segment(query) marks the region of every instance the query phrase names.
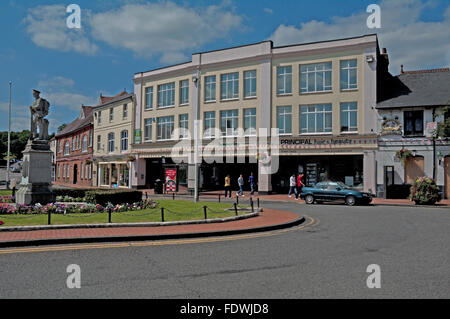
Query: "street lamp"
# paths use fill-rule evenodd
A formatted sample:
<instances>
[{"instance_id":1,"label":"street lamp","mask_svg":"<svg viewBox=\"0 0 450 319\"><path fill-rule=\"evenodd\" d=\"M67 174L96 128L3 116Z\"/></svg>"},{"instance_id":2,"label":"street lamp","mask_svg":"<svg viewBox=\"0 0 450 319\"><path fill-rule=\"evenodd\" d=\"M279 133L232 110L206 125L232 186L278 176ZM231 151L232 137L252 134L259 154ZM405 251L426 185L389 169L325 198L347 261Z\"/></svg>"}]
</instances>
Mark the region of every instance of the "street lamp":
<instances>
[{"instance_id":1,"label":"street lamp","mask_svg":"<svg viewBox=\"0 0 450 319\"><path fill-rule=\"evenodd\" d=\"M10 81L9 84L9 100L8 119L8 138L7 157L7 168L6 185L7 189L10 189L10 178L9 174L10 170L10 152L11 124L11 95L12 85L12 81Z\"/></svg>"}]
</instances>

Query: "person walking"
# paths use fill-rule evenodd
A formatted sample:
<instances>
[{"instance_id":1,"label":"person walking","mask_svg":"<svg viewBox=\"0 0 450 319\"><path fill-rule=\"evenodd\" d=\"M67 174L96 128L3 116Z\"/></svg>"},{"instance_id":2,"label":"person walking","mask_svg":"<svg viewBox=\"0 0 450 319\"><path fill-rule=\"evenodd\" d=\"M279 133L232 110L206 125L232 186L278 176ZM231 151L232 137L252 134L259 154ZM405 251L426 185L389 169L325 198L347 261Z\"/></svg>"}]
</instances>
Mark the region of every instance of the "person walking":
<instances>
[{"instance_id":1,"label":"person walking","mask_svg":"<svg viewBox=\"0 0 450 319\"><path fill-rule=\"evenodd\" d=\"M251 195L254 195L255 190L256 186L256 184L253 173L252 171L249 178L249 182L251 189Z\"/></svg>"},{"instance_id":2,"label":"person walking","mask_svg":"<svg viewBox=\"0 0 450 319\"><path fill-rule=\"evenodd\" d=\"M240 196L245 196L243 191L244 181L242 173L238 179L239 190L236 194L236 196L242 195Z\"/></svg>"},{"instance_id":3,"label":"person walking","mask_svg":"<svg viewBox=\"0 0 450 319\"><path fill-rule=\"evenodd\" d=\"M229 193L229 198L231 198L231 182L230 175L227 175L225 178L225 198L227 197L227 193Z\"/></svg>"},{"instance_id":4,"label":"person walking","mask_svg":"<svg viewBox=\"0 0 450 319\"><path fill-rule=\"evenodd\" d=\"M296 200L298 200L298 198L301 192L303 187L305 186L302 181L304 175L303 174L299 174L297 177L297 182L296 180L297 185Z\"/></svg>"},{"instance_id":5,"label":"person walking","mask_svg":"<svg viewBox=\"0 0 450 319\"><path fill-rule=\"evenodd\" d=\"M290 178L290 187L288 195L289 198L291 198L292 193L295 193L297 197L296 181L295 174L293 174Z\"/></svg>"}]
</instances>

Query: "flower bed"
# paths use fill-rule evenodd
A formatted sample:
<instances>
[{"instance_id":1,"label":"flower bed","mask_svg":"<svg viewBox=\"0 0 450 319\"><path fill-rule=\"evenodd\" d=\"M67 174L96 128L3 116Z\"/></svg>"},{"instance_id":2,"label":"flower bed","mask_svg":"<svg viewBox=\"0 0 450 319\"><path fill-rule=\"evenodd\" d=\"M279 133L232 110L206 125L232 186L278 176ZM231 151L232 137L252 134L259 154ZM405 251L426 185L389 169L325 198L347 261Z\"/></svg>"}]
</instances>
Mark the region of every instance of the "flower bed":
<instances>
[{"instance_id":1,"label":"flower bed","mask_svg":"<svg viewBox=\"0 0 450 319\"><path fill-rule=\"evenodd\" d=\"M411 187L410 200L415 202L416 204L427 205L433 205L441 200L441 196L438 187L435 182L431 177L419 177L414 183Z\"/></svg>"},{"instance_id":2,"label":"flower bed","mask_svg":"<svg viewBox=\"0 0 450 319\"><path fill-rule=\"evenodd\" d=\"M0 196L0 203L14 203L15 201L15 200L14 196L4 195L5 196Z\"/></svg>"}]
</instances>

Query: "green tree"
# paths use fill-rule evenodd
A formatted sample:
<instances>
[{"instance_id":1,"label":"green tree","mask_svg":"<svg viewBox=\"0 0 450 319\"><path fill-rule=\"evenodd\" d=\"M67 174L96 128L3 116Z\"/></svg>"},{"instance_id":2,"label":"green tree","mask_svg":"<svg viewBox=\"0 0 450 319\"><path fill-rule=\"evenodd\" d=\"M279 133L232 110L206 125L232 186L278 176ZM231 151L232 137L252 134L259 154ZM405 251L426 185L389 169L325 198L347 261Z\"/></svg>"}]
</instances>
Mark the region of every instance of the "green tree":
<instances>
[{"instance_id":1,"label":"green tree","mask_svg":"<svg viewBox=\"0 0 450 319\"><path fill-rule=\"evenodd\" d=\"M446 137L450 137L450 106L446 106L448 107L443 108L444 121L439 123L438 122L437 132L437 136L445 138Z\"/></svg>"}]
</instances>

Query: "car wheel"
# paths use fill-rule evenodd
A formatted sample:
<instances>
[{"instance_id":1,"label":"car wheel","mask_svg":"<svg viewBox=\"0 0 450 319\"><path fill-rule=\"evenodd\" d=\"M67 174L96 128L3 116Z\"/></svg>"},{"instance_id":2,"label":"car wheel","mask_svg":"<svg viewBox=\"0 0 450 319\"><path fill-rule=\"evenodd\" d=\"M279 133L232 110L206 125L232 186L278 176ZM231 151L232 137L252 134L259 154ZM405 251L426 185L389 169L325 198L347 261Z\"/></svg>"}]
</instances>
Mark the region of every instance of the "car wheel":
<instances>
[{"instance_id":1,"label":"car wheel","mask_svg":"<svg viewBox=\"0 0 450 319\"><path fill-rule=\"evenodd\" d=\"M306 205L307 204L313 204L314 202L314 197L311 195L307 195L305 198Z\"/></svg>"},{"instance_id":2,"label":"car wheel","mask_svg":"<svg viewBox=\"0 0 450 319\"><path fill-rule=\"evenodd\" d=\"M346 205L350 206L354 206L356 203L356 198L353 196L349 196L347 197L346 197L345 201Z\"/></svg>"}]
</instances>

